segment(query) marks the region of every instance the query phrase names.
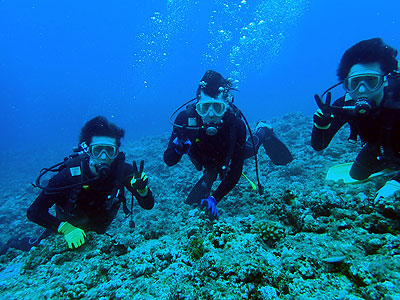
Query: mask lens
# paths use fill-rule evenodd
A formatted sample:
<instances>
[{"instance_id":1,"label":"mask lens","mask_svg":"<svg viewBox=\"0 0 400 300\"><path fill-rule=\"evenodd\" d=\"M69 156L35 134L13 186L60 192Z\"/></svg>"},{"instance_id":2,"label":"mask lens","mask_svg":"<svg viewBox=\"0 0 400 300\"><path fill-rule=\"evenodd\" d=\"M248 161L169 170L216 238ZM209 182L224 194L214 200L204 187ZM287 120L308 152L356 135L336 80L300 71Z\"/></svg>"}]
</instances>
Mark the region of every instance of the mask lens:
<instances>
[{"instance_id":1,"label":"mask lens","mask_svg":"<svg viewBox=\"0 0 400 300\"><path fill-rule=\"evenodd\" d=\"M214 103L213 108L216 114L216 115L220 116L224 114L225 113L226 105L227 104L220 102L222 103Z\"/></svg>"},{"instance_id":2,"label":"mask lens","mask_svg":"<svg viewBox=\"0 0 400 300\"><path fill-rule=\"evenodd\" d=\"M348 80L348 91L355 91L359 85L361 81L360 78L362 77L350 77Z\"/></svg>"},{"instance_id":3,"label":"mask lens","mask_svg":"<svg viewBox=\"0 0 400 300\"><path fill-rule=\"evenodd\" d=\"M370 90L375 90L379 88L381 84L381 76L365 76L364 80L366 84Z\"/></svg>"},{"instance_id":4,"label":"mask lens","mask_svg":"<svg viewBox=\"0 0 400 300\"><path fill-rule=\"evenodd\" d=\"M109 158L114 158L117 153L117 148L114 146L104 146L103 148L106 153L107 154Z\"/></svg>"},{"instance_id":5,"label":"mask lens","mask_svg":"<svg viewBox=\"0 0 400 300\"><path fill-rule=\"evenodd\" d=\"M200 116L205 116L210 108L211 104L209 103L200 102L196 104L196 110Z\"/></svg>"},{"instance_id":6,"label":"mask lens","mask_svg":"<svg viewBox=\"0 0 400 300\"><path fill-rule=\"evenodd\" d=\"M226 109L226 103L222 102L200 102L196 104L196 110L199 115L203 117L207 115L208 114L210 110L212 110L216 116L221 116L225 113Z\"/></svg>"},{"instance_id":7,"label":"mask lens","mask_svg":"<svg viewBox=\"0 0 400 300\"><path fill-rule=\"evenodd\" d=\"M104 153L111 159L115 158L118 153L118 150L116 146L110 145L92 145L89 147L90 153L94 158L98 158Z\"/></svg>"},{"instance_id":8,"label":"mask lens","mask_svg":"<svg viewBox=\"0 0 400 300\"><path fill-rule=\"evenodd\" d=\"M211 103L203 103L205 104L201 105L203 114L206 114L209 110L212 105Z\"/></svg>"},{"instance_id":9,"label":"mask lens","mask_svg":"<svg viewBox=\"0 0 400 300\"><path fill-rule=\"evenodd\" d=\"M102 148L100 146L96 145L92 146L89 147L90 153L91 155L97 158L98 157L100 156Z\"/></svg>"},{"instance_id":10,"label":"mask lens","mask_svg":"<svg viewBox=\"0 0 400 300\"><path fill-rule=\"evenodd\" d=\"M345 90L350 93L354 92L359 88L360 84L364 84L366 88L370 91L375 91L381 87L383 82L383 76L378 74L362 74L364 75L359 75L347 77L344 81L343 84Z\"/></svg>"}]
</instances>

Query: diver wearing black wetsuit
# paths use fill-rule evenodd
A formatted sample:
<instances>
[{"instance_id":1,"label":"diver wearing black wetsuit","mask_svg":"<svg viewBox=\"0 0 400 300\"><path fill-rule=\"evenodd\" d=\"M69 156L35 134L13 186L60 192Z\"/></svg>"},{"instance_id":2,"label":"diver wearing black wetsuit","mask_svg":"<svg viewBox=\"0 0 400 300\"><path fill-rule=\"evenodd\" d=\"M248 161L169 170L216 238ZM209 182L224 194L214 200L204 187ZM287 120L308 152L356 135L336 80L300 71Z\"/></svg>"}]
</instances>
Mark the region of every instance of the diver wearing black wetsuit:
<instances>
[{"instance_id":1,"label":"diver wearing black wetsuit","mask_svg":"<svg viewBox=\"0 0 400 300\"><path fill-rule=\"evenodd\" d=\"M242 172L244 157L244 146L246 139L246 129L244 123L230 108L223 118L223 122L214 136L207 135L205 128L195 130L189 129L174 128L167 148L164 154L164 162L169 166L177 164L183 156L183 153L178 153L174 141L178 136L184 135L190 141L191 145L188 155L195 166L200 172L204 167L204 172L203 176L191 191L185 202L188 203L200 203L200 200L208 197L213 183L218 174L222 175L222 181L212 195L218 203L234 186L235 186L240 178ZM176 125L183 125L190 128L187 121L196 122L196 127L204 125L201 119L197 114L192 106L186 110L181 112L177 117L175 121Z\"/></svg>"},{"instance_id":2,"label":"diver wearing black wetsuit","mask_svg":"<svg viewBox=\"0 0 400 300\"><path fill-rule=\"evenodd\" d=\"M46 187L41 187L40 182L41 173L37 181L37 186L43 188L42 192L28 209L27 216L30 220L51 231L63 234L69 248L78 248L86 242L86 231L95 231L99 233L104 233L115 217L122 202L124 213L133 215L126 206L125 187L133 194L142 208L151 209L154 205L154 199L150 190L147 185L148 178L143 171L145 162L141 161L139 171L135 162L130 165L125 162L125 153L119 152L120 142L124 135L124 130L109 122L101 115L87 122L82 129L79 143L81 151L79 155L67 159L61 164L57 174L51 179ZM50 215L49 210L55 204L56 216ZM129 226L133 227L134 224L132 218Z\"/></svg>"},{"instance_id":3,"label":"diver wearing black wetsuit","mask_svg":"<svg viewBox=\"0 0 400 300\"><path fill-rule=\"evenodd\" d=\"M356 142L358 135L364 145L351 168L350 176L357 180L362 180L367 178L372 174L387 168L399 169L400 165L400 76L396 71L399 67L396 59L397 51L384 43L379 37L357 43L345 52L340 62L337 74L347 94L330 105L331 94L327 92L327 100L324 104L319 96L315 95L317 103L320 108L314 115L314 126L312 131L311 142L312 147L318 151L325 149L329 144L335 134L345 123L349 123L351 131L349 139Z\"/></svg>"},{"instance_id":4,"label":"diver wearing black wetsuit","mask_svg":"<svg viewBox=\"0 0 400 300\"><path fill-rule=\"evenodd\" d=\"M378 108L373 110L368 116L356 115L352 115L345 113L335 113L328 129L321 129L314 125L312 131L311 144L314 150L320 151L326 148L334 136L343 125L349 123L351 132L349 140L356 141L359 136L364 146L357 156L350 172L351 177L358 180L362 180L367 178L372 174L380 171L386 168L393 168L398 169L400 165L400 109L390 108L393 99L389 98L392 93L388 93L389 85L385 90L384 97L382 101L382 105ZM336 107L351 106L356 103L352 100L345 101L345 97L341 97L332 105ZM398 100L400 105L400 98Z\"/></svg>"},{"instance_id":5,"label":"diver wearing black wetsuit","mask_svg":"<svg viewBox=\"0 0 400 300\"><path fill-rule=\"evenodd\" d=\"M253 136L254 146L250 139L246 142L246 128L240 112L233 104L233 96L230 92L233 88L231 79L224 79L222 75L212 70L208 70L204 75L197 90L196 104L188 105L177 117L174 122L174 128L167 148L164 154L164 161L169 166L176 165L184 154L188 154L192 162L199 171L204 169L203 176L192 189L185 202L190 203L206 204L213 216L218 216L216 205L237 183L241 175L244 159L254 156L262 143L274 164L281 165L289 163L293 158L286 146L277 138L271 127L264 122L260 122L256 128L256 132ZM212 185L219 174L222 182L210 196Z\"/></svg>"},{"instance_id":6,"label":"diver wearing black wetsuit","mask_svg":"<svg viewBox=\"0 0 400 300\"><path fill-rule=\"evenodd\" d=\"M103 178L96 179L89 169L89 156L85 154L73 159L66 168L63 169L50 180L46 189L40 193L40 194L27 211L27 217L32 221L39 225L56 232L61 222L66 221L77 227L84 229L86 231L94 231L98 233L104 233L115 217L119 208L121 203L126 204L126 200L124 194L124 188L128 189L135 197L142 208L150 210L154 205L154 200L150 189L144 198L131 186L130 182L134 173L133 166L124 162L125 158L124 153L120 152L112 164L108 175ZM82 174L78 176L72 176L73 169L81 166ZM50 215L49 210L54 205L56 205L56 216ZM68 187L69 185L74 187L59 190L58 188ZM80 185L81 180L83 182L89 181L89 183Z\"/></svg>"}]
</instances>

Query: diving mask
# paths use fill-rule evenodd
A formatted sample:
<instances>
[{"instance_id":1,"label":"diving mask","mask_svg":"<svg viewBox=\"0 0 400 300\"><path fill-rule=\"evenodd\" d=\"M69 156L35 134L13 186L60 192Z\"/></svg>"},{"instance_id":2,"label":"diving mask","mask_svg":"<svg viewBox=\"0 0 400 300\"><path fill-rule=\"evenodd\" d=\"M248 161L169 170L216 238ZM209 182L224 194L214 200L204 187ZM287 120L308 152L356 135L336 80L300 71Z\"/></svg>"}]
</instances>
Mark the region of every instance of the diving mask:
<instances>
[{"instance_id":1,"label":"diving mask","mask_svg":"<svg viewBox=\"0 0 400 300\"><path fill-rule=\"evenodd\" d=\"M363 74L359 74L351 76L346 77L343 82L343 86L346 91L350 93L353 93L359 89L361 84L363 84L368 91L373 92L377 91L382 85L384 81L384 77L382 74L374 73L367 73Z\"/></svg>"},{"instance_id":2,"label":"diving mask","mask_svg":"<svg viewBox=\"0 0 400 300\"><path fill-rule=\"evenodd\" d=\"M225 113L227 109L227 103L224 101L211 98L210 99L204 100L200 100L196 105L196 110L197 112L201 117L210 116L222 117Z\"/></svg>"},{"instance_id":3,"label":"diving mask","mask_svg":"<svg viewBox=\"0 0 400 300\"><path fill-rule=\"evenodd\" d=\"M117 146L113 144L91 144L88 148L88 152L91 157L97 159L106 159L106 157L109 159L114 159L118 156L119 150Z\"/></svg>"}]
</instances>

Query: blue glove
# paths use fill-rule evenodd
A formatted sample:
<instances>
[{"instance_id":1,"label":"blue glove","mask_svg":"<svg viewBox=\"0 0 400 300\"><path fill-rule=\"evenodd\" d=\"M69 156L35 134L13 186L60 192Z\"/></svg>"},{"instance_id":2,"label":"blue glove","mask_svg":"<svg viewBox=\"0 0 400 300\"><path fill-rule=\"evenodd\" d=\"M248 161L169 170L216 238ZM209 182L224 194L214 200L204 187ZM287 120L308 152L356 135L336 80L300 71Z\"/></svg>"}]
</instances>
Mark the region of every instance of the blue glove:
<instances>
[{"instance_id":1,"label":"blue glove","mask_svg":"<svg viewBox=\"0 0 400 300\"><path fill-rule=\"evenodd\" d=\"M186 154L189 152L191 146L191 142L188 138L176 137L173 141L174 146L175 144L175 152L181 155Z\"/></svg>"},{"instance_id":2,"label":"blue glove","mask_svg":"<svg viewBox=\"0 0 400 300\"><path fill-rule=\"evenodd\" d=\"M207 209L211 211L211 215L215 217L218 217L219 215L217 209L217 202L213 196L210 196L206 199L202 199L200 205L201 203L201 206L205 205L207 202Z\"/></svg>"}]
</instances>

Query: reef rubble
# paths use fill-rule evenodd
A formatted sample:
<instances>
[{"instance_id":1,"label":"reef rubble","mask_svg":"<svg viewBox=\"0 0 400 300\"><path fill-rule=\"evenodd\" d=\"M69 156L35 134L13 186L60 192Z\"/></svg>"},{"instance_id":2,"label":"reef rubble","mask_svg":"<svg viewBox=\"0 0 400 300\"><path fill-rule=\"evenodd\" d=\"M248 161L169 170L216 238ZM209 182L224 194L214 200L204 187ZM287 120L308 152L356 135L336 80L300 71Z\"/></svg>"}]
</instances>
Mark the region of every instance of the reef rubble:
<instances>
[{"instance_id":1,"label":"reef rubble","mask_svg":"<svg viewBox=\"0 0 400 300\"><path fill-rule=\"evenodd\" d=\"M316 152L310 147L311 118L296 112L270 121L275 131L289 147L295 160L287 166L274 166L261 147L259 153L260 178L266 190L262 196L255 193L244 178L218 205L220 216L218 220L211 220L201 208L184 204L185 197L201 175L186 156L177 166L167 167L161 158L170 136L145 137L133 143L126 141L123 147L129 161L143 159L157 203L152 211L144 211L135 203L134 210L135 229L130 229L122 209L108 231L110 236L88 233L89 243L74 251L67 250L61 235L52 235L28 252L12 249L0 257L0 295L2 299L247 299L339 299L346 300L369 299L400 300L400 199L398 194L374 207L373 202L375 193L389 178L379 177L362 183L350 184L326 182L325 176L330 166L353 161L361 146L347 142L348 128L343 128L325 151ZM34 165L22 176L16 172L12 184L2 186L3 202L0 207L0 233L3 242L13 235L36 235L40 228L26 220L25 210L39 193L24 180L34 178L40 167ZM245 162L244 173L255 181L255 169L253 158Z\"/></svg>"}]
</instances>

